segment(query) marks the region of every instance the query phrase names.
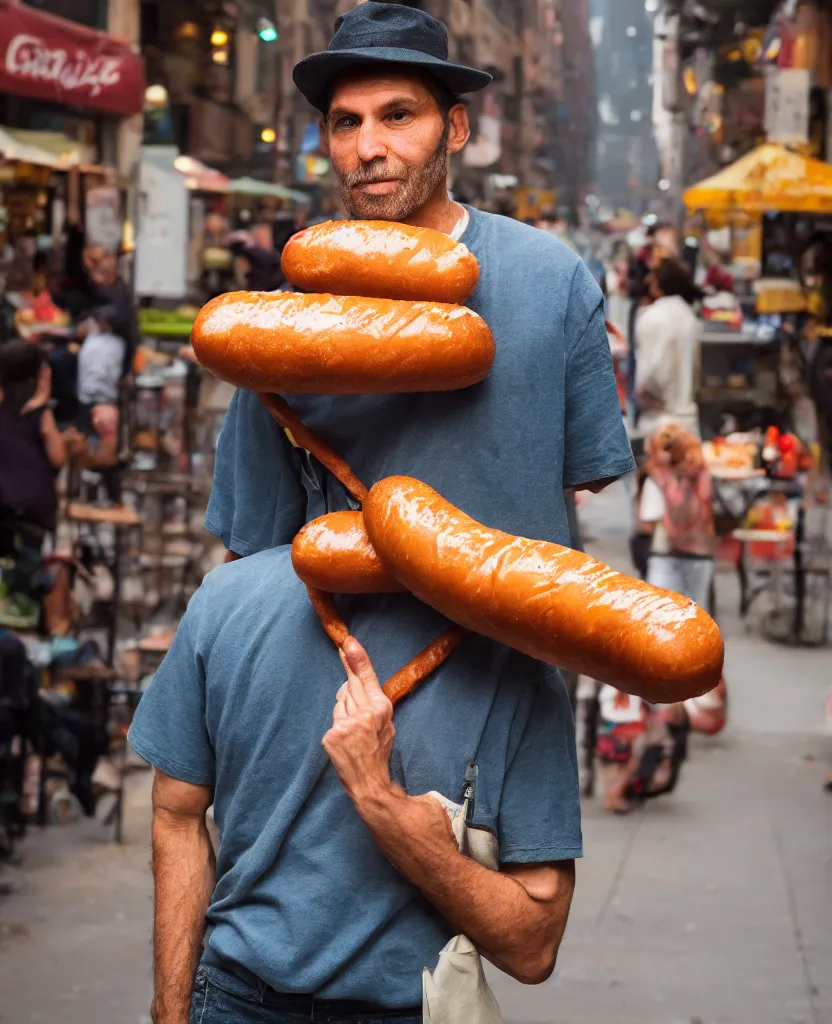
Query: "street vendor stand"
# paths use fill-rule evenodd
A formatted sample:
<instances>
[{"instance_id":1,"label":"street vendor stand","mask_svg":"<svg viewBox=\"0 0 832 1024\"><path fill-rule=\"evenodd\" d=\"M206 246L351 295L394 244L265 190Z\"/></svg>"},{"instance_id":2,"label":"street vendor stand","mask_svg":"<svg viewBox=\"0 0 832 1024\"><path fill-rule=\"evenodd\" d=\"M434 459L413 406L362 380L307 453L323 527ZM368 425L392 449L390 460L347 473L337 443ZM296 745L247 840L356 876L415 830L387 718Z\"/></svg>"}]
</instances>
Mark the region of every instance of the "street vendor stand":
<instances>
[{"instance_id":1,"label":"street vendor stand","mask_svg":"<svg viewBox=\"0 0 832 1024\"><path fill-rule=\"evenodd\" d=\"M791 467L786 465L789 456L774 456L767 441L740 436L717 443L705 443L703 451L714 486L714 516L719 540L733 544L735 551L733 558L740 585L740 615L744 620L757 599L767 594L771 601L761 624L768 639L793 645L822 646L828 642L830 604L832 600L832 553L830 549L828 488L819 476L818 451L793 458Z\"/></svg>"},{"instance_id":2,"label":"street vendor stand","mask_svg":"<svg viewBox=\"0 0 832 1024\"><path fill-rule=\"evenodd\" d=\"M793 426L791 416L795 400L806 393L806 383L818 346L806 344L807 327L813 316L811 296L803 286L800 263L805 247L806 228L832 212L832 166L792 152L779 145L765 143L731 165L688 190L683 197L688 210L729 215L736 212L762 216L762 276L753 286L753 301L741 330L734 332L703 333L702 387L700 397L706 436L714 436L720 415L732 414L734 430L775 425L783 429ZM807 443L816 438L803 437Z\"/></svg>"}]
</instances>

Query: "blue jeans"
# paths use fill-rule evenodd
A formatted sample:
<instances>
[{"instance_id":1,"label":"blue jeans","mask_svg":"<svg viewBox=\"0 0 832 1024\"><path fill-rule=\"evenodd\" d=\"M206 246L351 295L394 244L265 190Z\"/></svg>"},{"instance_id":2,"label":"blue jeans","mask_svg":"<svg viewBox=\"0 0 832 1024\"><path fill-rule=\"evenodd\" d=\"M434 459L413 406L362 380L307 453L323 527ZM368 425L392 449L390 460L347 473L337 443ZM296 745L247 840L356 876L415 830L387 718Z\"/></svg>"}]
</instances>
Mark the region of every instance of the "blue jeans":
<instances>
[{"instance_id":1,"label":"blue jeans","mask_svg":"<svg viewBox=\"0 0 832 1024\"><path fill-rule=\"evenodd\" d=\"M669 555L651 554L648 561L647 582L658 587L679 593L692 600L705 610L709 607L710 589L714 574L714 560L710 558L682 558Z\"/></svg>"},{"instance_id":2,"label":"blue jeans","mask_svg":"<svg viewBox=\"0 0 832 1024\"><path fill-rule=\"evenodd\" d=\"M269 1004L271 992L265 986L255 989L233 975L212 967L200 966L196 976L190 1011L190 1024L303 1024L308 1021L323 1024L422 1024L421 1010L390 1011L372 1014L336 1014L324 1004L323 1008L301 1013L288 1011Z\"/></svg>"}]
</instances>

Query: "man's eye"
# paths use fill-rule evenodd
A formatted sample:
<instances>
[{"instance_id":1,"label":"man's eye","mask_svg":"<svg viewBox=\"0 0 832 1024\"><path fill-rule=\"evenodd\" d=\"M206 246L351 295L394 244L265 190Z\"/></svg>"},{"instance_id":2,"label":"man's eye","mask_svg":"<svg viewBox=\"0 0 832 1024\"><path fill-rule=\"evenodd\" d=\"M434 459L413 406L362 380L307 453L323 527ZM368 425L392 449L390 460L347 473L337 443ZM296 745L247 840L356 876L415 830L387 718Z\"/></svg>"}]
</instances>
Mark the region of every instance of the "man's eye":
<instances>
[{"instance_id":1,"label":"man's eye","mask_svg":"<svg viewBox=\"0 0 832 1024\"><path fill-rule=\"evenodd\" d=\"M397 123L402 123L409 119L410 115L408 111L401 110L399 111L395 111L391 116L391 120Z\"/></svg>"},{"instance_id":2,"label":"man's eye","mask_svg":"<svg viewBox=\"0 0 832 1024\"><path fill-rule=\"evenodd\" d=\"M351 117L342 117L336 121L335 126L336 130L348 130L355 127L357 123L355 118Z\"/></svg>"}]
</instances>

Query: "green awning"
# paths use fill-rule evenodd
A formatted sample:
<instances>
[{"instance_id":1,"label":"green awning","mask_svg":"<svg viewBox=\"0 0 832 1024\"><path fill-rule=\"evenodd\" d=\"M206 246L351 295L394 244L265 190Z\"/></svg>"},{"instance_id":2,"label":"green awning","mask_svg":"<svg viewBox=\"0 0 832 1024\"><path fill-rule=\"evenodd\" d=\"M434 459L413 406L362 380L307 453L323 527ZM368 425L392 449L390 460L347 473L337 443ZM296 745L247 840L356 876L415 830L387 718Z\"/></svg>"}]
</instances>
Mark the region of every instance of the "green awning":
<instances>
[{"instance_id":1,"label":"green awning","mask_svg":"<svg viewBox=\"0 0 832 1024\"><path fill-rule=\"evenodd\" d=\"M249 177L242 177L231 181L228 187L229 194L234 194L252 196L267 196L291 201L301 204L310 204L310 198L306 193L290 189L280 184L268 182Z\"/></svg>"},{"instance_id":2,"label":"green awning","mask_svg":"<svg viewBox=\"0 0 832 1024\"><path fill-rule=\"evenodd\" d=\"M73 140L62 133L16 129L0 126L0 155L7 160L19 161L59 169L66 169L92 162L93 154L91 148Z\"/></svg>"}]
</instances>

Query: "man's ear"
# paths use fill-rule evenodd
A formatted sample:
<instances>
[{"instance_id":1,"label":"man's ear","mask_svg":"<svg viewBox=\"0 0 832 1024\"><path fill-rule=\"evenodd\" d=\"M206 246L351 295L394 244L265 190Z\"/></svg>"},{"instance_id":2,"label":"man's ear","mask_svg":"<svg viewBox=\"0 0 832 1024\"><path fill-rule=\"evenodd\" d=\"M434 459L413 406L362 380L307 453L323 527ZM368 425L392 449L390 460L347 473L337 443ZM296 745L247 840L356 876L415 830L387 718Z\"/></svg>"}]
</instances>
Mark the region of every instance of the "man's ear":
<instances>
[{"instance_id":1,"label":"man's ear","mask_svg":"<svg viewBox=\"0 0 832 1024\"><path fill-rule=\"evenodd\" d=\"M319 147L320 151L325 157L329 157L330 152L326 118L322 115L319 120L319 130L320 140Z\"/></svg>"},{"instance_id":2,"label":"man's ear","mask_svg":"<svg viewBox=\"0 0 832 1024\"><path fill-rule=\"evenodd\" d=\"M452 107L448 115L450 129L448 143L448 152L454 154L460 152L469 140L471 132L467 109L462 102Z\"/></svg>"}]
</instances>

